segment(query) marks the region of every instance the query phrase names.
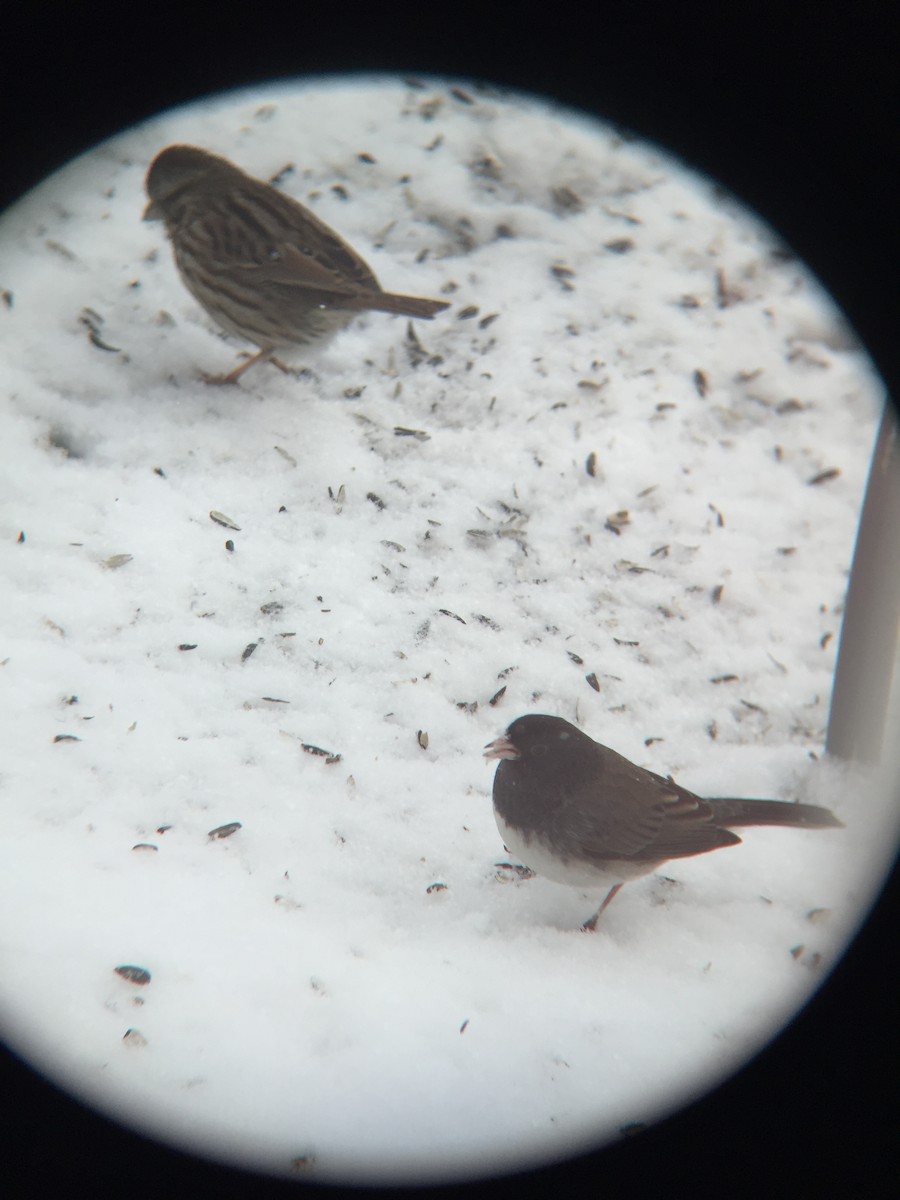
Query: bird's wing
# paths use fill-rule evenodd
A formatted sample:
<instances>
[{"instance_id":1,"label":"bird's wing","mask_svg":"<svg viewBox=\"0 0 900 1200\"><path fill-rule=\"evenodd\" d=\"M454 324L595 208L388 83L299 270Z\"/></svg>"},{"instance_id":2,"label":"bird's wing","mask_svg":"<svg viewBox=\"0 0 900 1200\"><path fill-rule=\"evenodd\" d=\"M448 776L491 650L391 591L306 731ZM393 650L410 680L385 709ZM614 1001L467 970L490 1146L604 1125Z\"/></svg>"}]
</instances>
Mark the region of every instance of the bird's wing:
<instances>
[{"instance_id":1,"label":"bird's wing","mask_svg":"<svg viewBox=\"0 0 900 1200\"><path fill-rule=\"evenodd\" d=\"M674 782L637 766L618 754L606 749L600 771L593 774L588 786L596 797L594 804L576 803L574 795L563 803L566 821L573 833L577 833L585 857L599 862L614 857L627 857L639 861L652 862L697 854L741 842L739 836L713 824L713 810L707 802Z\"/></svg>"},{"instance_id":2,"label":"bird's wing","mask_svg":"<svg viewBox=\"0 0 900 1200\"><path fill-rule=\"evenodd\" d=\"M350 299L361 289L371 286L365 275L359 272L360 280L353 276L344 275L335 270L313 251L288 243L267 246L266 256L254 261L247 254L219 265L231 272L246 273L247 283L255 286L274 284L311 293L317 293L337 299Z\"/></svg>"}]
</instances>

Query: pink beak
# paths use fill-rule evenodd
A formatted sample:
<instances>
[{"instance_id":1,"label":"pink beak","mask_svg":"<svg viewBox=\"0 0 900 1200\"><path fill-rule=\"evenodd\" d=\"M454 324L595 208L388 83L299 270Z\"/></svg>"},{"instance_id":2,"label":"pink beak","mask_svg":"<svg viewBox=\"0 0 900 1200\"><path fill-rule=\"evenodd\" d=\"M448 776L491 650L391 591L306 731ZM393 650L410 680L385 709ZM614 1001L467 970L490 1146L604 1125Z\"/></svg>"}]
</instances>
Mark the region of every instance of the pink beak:
<instances>
[{"instance_id":1,"label":"pink beak","mask_svg":"<svg viewBox=\"0 0 900 1200\"><path fill-rule=\"evenodd\" d=\"M520 758L520 753L506 735L496 739L487 745L484 750L484 757L489 760L496 759L506 759L510 760Z\"/></svg>"}]
</instances>

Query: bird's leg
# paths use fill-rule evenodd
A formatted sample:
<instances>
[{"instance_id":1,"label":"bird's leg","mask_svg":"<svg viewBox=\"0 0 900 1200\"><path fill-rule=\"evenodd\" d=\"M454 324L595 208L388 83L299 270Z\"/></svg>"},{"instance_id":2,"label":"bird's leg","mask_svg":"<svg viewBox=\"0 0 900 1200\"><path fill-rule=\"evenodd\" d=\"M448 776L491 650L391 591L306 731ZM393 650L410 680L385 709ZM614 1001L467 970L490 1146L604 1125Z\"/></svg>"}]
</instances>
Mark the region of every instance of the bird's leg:
<instances>
[{"instance_id":1,"label":"bird's leg","mask_svg":"<svg viewBox=\"0 0 900 1200\"><path fill-rule=\"evenodd\" d=\"M582 930L586 931L595 932L598 921L602 913L612 901L623 885L621 882L612 887L604 900L598 909L582 926Z\"/></svg>"},{"instance_id":2,"label":"bird's leg","mask_svg":"<svg viewBox=\"0 0 900 1200\"><path fill-rule=\"evenodd\" d=\"M279 358L272 356L270 360L271 364L276 367L285 374L298 379L314 379L315 377L310 369L306 367L293 367L285 363Z\"/></svg>"},{"instance_id":3,"label":"bird's leg","mask_svg":"<svg viewBox=\"0 0 900 1200\"><path fill-rule=\"evenodd\" d=\"M243 374L258 363L266 361L270 358L272 353L272 349L263 349L254 354L248 356L246 361L242 363L228 374L212 376L204 374L202 379L209 385L216 386L236 384Z\"/></svg>"}]
</instances>

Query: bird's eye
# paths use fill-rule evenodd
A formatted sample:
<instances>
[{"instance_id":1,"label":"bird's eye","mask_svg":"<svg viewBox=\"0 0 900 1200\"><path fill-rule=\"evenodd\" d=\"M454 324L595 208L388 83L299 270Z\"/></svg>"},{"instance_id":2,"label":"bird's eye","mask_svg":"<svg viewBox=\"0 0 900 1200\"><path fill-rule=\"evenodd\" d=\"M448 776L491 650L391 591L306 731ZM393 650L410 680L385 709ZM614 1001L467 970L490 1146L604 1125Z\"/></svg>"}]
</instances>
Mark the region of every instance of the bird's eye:
<instances>
[{"instance_id":1,"label":"bird's eye","mask_svg":"<svg viewBox=\"0 0 900 1200\"><path fill-rule=\"evenodd\" d=\"M271 260L276 261L281 258L281 254L277 248L272 247L267 250L267 257Z\"/></svg>"},{"instance_id":2,"label":"bird's eye","mask_svg":"<svg viewBox=\"0 0 900 1200\"><path fill-rule=\"evenodd\" d=\"M547 754L548 747L543 744L536 744L531 749L531 754L533 757L542 758Z\"/></svg>"}]
</instances>

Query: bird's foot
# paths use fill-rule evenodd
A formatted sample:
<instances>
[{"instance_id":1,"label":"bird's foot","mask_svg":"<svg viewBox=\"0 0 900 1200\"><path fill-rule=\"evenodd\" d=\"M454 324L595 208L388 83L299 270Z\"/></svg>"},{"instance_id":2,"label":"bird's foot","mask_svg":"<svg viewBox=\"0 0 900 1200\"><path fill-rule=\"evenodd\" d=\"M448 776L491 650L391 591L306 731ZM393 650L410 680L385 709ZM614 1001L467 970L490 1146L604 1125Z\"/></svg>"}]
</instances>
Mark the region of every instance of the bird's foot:
<instances>
[{"instance_id":1,"label":"bird's foot","mask_svg":"<svg viewBox=\"0 0 900 1200\"><path fill-rule=\"evenodd\" d=\"M595 913L586 921L581 926L582 931L587 932L595 932L600 917L605 910L615 897L623 885L620 882L612 887L603 902Z\"/></svg>"},{"instance_id":2,"label":"bird's foot","mask_svg":"<svg viewBox=\"0 0 900 1200\"><path fill-rule=\"evenodd\" d=\"M261 350L254 354L244 352L240 355L247 360L225 375L213 375L202 373L202 379L208 386L220 386L237 384L240 378L255 365L261 362L272 360L270 350Z\"/></svg>"}]
</instances>

